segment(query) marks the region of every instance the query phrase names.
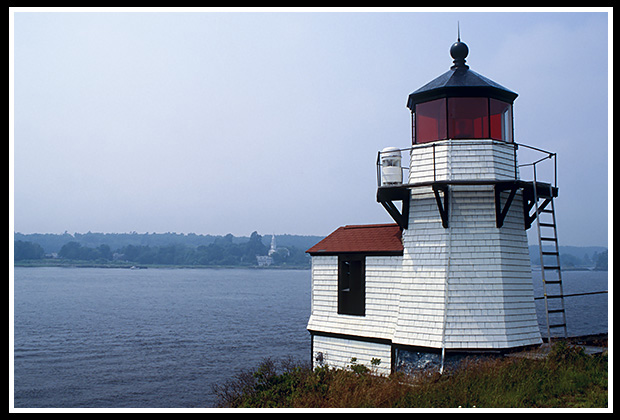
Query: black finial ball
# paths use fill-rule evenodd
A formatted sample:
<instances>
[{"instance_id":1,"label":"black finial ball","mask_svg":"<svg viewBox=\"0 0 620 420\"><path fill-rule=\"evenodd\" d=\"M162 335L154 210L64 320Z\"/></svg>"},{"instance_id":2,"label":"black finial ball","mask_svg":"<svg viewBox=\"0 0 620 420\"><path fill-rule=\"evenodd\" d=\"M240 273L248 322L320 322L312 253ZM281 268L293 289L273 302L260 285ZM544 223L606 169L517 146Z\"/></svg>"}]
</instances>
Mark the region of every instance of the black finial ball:
<instances>
[{"instance_id":1,"label":"black finial ball","mask_svg":"<svg viewBox=\"0 0 620 420\"><path fill-rule=\"evenodd\" d=\"M467 45L461 41L457 41L451 46L450 50L450 54L454 60L464 60L467 56L469 51Z\"/></svg>"}]
</instances>

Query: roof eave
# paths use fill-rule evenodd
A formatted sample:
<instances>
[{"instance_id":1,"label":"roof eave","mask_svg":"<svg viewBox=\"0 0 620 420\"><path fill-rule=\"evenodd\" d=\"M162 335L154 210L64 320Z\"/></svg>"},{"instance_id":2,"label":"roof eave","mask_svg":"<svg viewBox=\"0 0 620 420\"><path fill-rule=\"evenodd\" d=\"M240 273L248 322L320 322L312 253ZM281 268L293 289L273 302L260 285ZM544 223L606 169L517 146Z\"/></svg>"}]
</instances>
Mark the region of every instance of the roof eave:
<instances>
[{"instance_id":1,"label":"roof eave","mask_svg":"<svg viewBox=\"0 0 620 420\"><path fill-rule=\"evenodd\" d=\"M407 103L407 107L413 111L416 104L426 102L437 99L449 97L488 97L508 102L512 104L518 95L511 91L503 90L490 86L446 86L417 93L415 92L409 95Z\"/></svg>"},{"instance_id":2,"label":"roof eave","mask_svg":"<svg viewBox=\"0 0 620 420\"><path fill-rule=\"evenodd\" d=\"M306 251L309 255L313 257L318 256L327 256L350 255L354 255L377 256L403 256L403 250L385 251L366 251L362 250L356 251L324 251L326 252L318 251L311 251Z\"/></svg>"}]
</instances>

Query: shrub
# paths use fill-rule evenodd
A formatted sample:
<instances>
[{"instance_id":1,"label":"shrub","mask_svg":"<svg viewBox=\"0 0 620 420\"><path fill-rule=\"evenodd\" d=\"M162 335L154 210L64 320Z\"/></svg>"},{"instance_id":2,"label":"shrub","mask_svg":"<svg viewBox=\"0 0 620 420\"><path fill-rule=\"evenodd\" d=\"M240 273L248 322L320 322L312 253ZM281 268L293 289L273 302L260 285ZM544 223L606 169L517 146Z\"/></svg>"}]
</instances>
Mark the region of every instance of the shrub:
<instances>
[{"instance_id":1,"label":"shrub","mask_svg":"<svg viewBox=\"0 0 620 420\"><path fill-rule=\"evenodd\" d=\"M607 393L607 355L588 356L580 348L559 342L554 345L547 358L539 359L520 358L466 359L458 369L443 374L435 373L413 377L397 373L388 377L375 375L373 369L357 363L353 358L348 369L333 369L326 365L313 369L306 364L295 363L289 360L279 364L270 359L264 360L254 372L242 372L225 384L214 388L221 407L419 407L423 408L458 407L606 407L608 402ZM374 359L371 363L373 368L380 364L380 359Z\"/></svg>"}]
</instances>

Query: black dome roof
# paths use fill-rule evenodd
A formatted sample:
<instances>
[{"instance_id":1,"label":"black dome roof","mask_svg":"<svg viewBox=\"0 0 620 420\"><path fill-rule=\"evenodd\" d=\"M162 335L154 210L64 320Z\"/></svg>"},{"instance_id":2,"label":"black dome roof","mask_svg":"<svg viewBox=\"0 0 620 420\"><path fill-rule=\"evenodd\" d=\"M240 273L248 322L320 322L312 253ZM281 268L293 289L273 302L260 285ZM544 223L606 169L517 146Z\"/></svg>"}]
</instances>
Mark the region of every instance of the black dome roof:
<instances>
[{"instance_id":1,"label":"black dome roof","mask_svg":"<svg viewBox=\"0 0 620 420\"><path fill-rule=\"evenodd\" d=\"M450 52L454 60L454 65L446 72L423 86L409 95L407 106L409 109L413 110L416 104L439 98L448 97L489 97L508 102L512 104L518 95L518 94L483 76L471 70L464 62L469 50L466 44L459 40L451 46Z\"/></svg>"}]
</instances>

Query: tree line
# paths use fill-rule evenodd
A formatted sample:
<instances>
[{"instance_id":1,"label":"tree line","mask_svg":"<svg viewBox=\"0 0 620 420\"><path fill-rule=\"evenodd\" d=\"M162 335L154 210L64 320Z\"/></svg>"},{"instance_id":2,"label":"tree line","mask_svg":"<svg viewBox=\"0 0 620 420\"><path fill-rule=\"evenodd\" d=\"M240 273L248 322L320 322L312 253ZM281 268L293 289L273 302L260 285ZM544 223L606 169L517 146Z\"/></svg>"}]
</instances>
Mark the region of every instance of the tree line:
<instances>
[{"instance_id":1,"label":"tree line","mask_svg":"<svg viewBox=\"0 0 620 420\"><path fill-rule=\"evenodd\" d=\"M142 265L199 266L257 266L257 256L267 256L269 249L262 241L262 236L254 231L247 242L237 242L231 234L216 238L212 243L205 245L193 246L181 243L154 246L129 244L114 250L107 244L101 244L95 247L85 246L76 241L69 241L62 246L57 255L59 259L78 261L88 261L100 263L119 262L125 262ZM272 265L281 266L309 267L309 256L302 250L293 246L289 246L272 254ZM14 244L14 261L45 259L45 254L41 246L35 242L16 240Z\"/></svg>"},{"instance_id":2,"label":"tree line","mask_svg":"<svg viewBox=\"0 0 620 420\"><path fill-rule=\"evenodd\" d=\"M560 246L560 261L562 269L570 270L591 269L598 271L606 271L608 267L608 251L605 247L591 246L582 247L570 246ZM533 265L540 266L540 254L538 245L531 245L529 248L530 260ZM555 256L546 256L544 262L548 265L555 265ZM544 251L551 251L554 249L550 248L543 248Z\"/></svg>"},{"instance_id":3,"label":"tree line","mask_svg":"<svg viewBox=\"0 0 620 420\"><path fill-rule=\"evenodd\" d=\"M65 234L28 234L14 233L14 261L41 260L52 254L64 260L93 261L99 263L125 262L137 264L200 266L250 266L257 265L256 256L267 255L269 248L263 241L269 243L271 234L264 238L255 231L250 237L236 237L231 234L224 236L170 233L101 233ZM316 236L277 235L278 244L284 246L271 256L272 265L281 266L310 267L310 258L304 251L323 238ZM583 247L561 246L560 253L562 269L584 269L607 270L608 253L604 247ZM540 257L538 246L529 246L531 264L540 265Z\"/></svg>"}]
</instances>

